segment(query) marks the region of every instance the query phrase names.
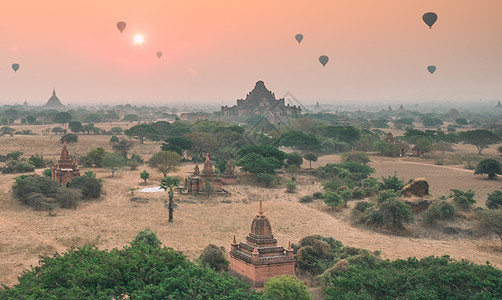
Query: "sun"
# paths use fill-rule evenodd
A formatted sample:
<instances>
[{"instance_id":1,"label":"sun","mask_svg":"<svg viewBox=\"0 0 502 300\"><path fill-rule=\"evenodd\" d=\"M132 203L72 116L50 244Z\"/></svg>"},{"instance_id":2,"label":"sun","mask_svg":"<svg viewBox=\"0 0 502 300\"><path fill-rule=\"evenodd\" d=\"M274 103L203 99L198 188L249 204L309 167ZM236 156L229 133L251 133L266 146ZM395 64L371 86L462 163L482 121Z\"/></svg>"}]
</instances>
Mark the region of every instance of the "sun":
<instances>
[{"instance_id":1,"label":"sun","mask_svg":"<svg viewBox=\"0 0 502 300\"><path fill-rule=\"evenodd\" d=\"M136 34L134 37L134 44L142 44L144 42L144 38L143 35L139 34Z\"/></svg>"}]
</instances>

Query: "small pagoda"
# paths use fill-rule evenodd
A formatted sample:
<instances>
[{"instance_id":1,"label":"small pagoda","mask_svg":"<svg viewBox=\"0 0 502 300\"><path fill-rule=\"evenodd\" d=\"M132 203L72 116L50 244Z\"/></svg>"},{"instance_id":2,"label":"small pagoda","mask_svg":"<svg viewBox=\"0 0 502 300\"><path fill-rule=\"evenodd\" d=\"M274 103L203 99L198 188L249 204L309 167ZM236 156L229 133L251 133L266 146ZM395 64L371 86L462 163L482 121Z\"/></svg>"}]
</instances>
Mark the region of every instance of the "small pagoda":
<instances>
[{"instance_id":1,"label":"small pagoda","mask_svg":"<svg viewBox=\"0 0 502 300\"><path fill-rule=\"evenodd\" d=\"M209 155L207 155L202 172L200 172L199 166L196 164L194 171L191 175L185 178L185 186L186 192L191 193L201 193L205 184L210 183L214 188L214 193L221 193L225 191L222 188L222 181L217 175L214 171L211 161L209 159Z\"/></svg>"},{"instance_id":2,"label":"small pagoda","mask_svg":"<svg viewBox=\"0 0 502 300\"><path fill-rule=\"evenodd\" d=\"M57 163L53 162L52 167L52 179L58 181L66 186L74 177L79 177L80 175L78 163L74 161L70 158L66 143L63 144L63 148L61 152L60 158Z\"/></svg>"},{"instance_id":3,"label":"small pagoda","mask_svg":"<svg viewBox=\"0 0 502 300\"><path fill-rule=\"evenodd\" d=\"M230 258L230 272L235 275L242 277L256 287L262 287L268 278L280 275L295 275L295 260L293 254L293 250L289 243L287 249L277 245L277 241L274 237L272 233L271 225L262 208L262 203L260 199L260 205L258 213L253 220L251 226L251 231L244 242L236 243L235 235L231 245Z\"/></svg>"},{"instance_id":4,"label":"small pagoda","mask_svg":"<svg viewBox=\"0 0 502 300\"><path fill-rule=\"evenodd\" d=\"M236 184L237 182L237 178L235 174L234 173L234 166L231 165L230 162L227 162L225 170L223 174L221 175L220 176L220 180L221 178L223 184L227 185L232 184Z\"/></svg>"}]
</instances>

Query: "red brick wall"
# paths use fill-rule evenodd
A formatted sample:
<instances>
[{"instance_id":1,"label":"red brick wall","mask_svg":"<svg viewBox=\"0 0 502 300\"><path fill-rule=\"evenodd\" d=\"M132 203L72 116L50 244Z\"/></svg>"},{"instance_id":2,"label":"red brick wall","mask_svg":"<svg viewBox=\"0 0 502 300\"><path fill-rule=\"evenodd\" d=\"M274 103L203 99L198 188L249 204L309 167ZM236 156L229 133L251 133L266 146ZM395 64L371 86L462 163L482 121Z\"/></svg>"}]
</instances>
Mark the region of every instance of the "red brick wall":
<instances>
[{"instance_id":1,"label":"red brick wall","mask_svg":"<svg viewBox=\"0 0 502 300\"><path fill-rule=\"evenodd\" d=\"M230 260L231 264L230 267L234 272L249 279L254 282L256 286L263 286L267 279L278 275L295 275L294 262L254 266L243 261L235 259L231 255Z\"/></svg>"}]
</instances>

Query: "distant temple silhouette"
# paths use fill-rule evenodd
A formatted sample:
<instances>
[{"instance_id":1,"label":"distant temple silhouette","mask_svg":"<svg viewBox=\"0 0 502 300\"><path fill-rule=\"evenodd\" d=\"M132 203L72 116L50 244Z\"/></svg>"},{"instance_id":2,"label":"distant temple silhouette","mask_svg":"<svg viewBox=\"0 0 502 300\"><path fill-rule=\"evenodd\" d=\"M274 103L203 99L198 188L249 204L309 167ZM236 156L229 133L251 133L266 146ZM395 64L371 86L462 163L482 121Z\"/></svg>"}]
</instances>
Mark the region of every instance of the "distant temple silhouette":
<instances>
[{"instance_id":1,"label":"distant temple silhouette","mask_svg":"<svg viewBox=\"0 0 502 300\"><path fill-rule=\"evenodd\" d=\"M44 108L47 108L60 109L65 107L60 101L58 97L56 95L55 89L54 87L52 95L44 106Z\"/></svg>"},{"instance_id":2,"label":"distant temple silhouette","mask_svg":"<svg viewBox=\"0 0 502 300\"><path fill-rule=\"evenodd\" d=\"M276 99L275 94L267 89L263 81L258 81L252 91L248 93L245 99L238 99L237 104L231 107L225 106L221 106L221 113L222 117L239 116L245 116L250 117L256 115L261 115L267 118L272 123L276 123L285 121L291 117L294 117L301 114L301 107L295 105L291 106L288 103L286 106L284 98Z\"/></svg>"}]
</instances>

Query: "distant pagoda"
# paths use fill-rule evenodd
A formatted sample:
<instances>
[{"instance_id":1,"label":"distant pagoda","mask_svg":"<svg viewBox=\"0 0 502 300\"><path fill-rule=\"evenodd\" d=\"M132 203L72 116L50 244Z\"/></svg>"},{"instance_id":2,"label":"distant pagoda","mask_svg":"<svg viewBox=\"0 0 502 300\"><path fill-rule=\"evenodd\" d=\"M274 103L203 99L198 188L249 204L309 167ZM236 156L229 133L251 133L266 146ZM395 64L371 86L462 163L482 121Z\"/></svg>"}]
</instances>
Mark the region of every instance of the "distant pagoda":
<instances>
[{"instance_id":1,"label":"distant pagoda","mask_svg":"<svg viewBox=\"0 0 502 300\"><path fill-rule=\"evenodd\" d=\"M56 95L55 89L54 87L52 95L44 106L44 108L59 109L66 107L64 106Z\"/></svg>"},{"instance_id":2,"label":"distant pagoda","mask_svg":"<svg viewBox=\"0 0 502 300\"><path fill-rule=\"evenodd\" d=\"M224 119L225 117L242 116L248 118L255 115L260 115L266 117L270 123L276 123L285 121L292 117L295 117L301 114L301 107L295 105L285 104L285 98L276 99L275 94L266 88L264 82L260 80L261 81L256 82L254 89L246 95L246 99L238 99L237 104L231 107L225 106L221 106L221 115Z\"/></svg>"},{"instance_id":3,"label":"distant pagoda","mask_svg":"<svg viewBox=\"0 0 502 300\"><path fill-rule=\"evenodd\" d=\"M499 100L496 106L494 107L498 109L502 108L502 104L501 104L500 100Z\"/></svg>"}]
</instances>

